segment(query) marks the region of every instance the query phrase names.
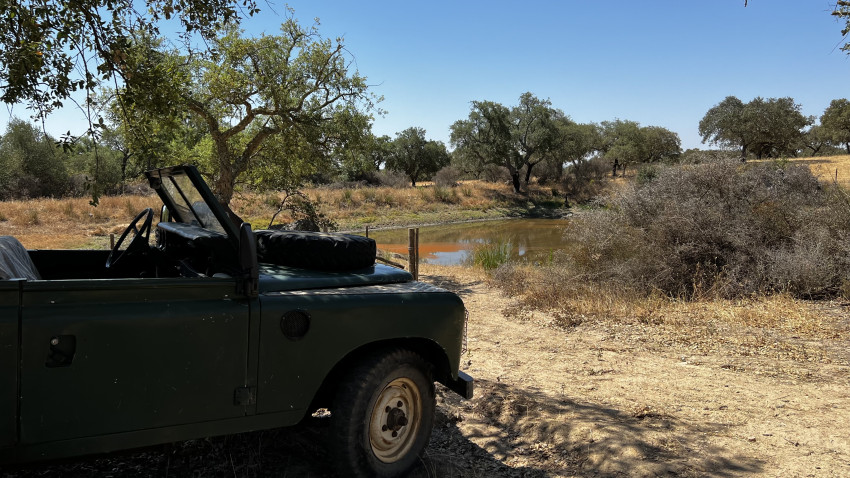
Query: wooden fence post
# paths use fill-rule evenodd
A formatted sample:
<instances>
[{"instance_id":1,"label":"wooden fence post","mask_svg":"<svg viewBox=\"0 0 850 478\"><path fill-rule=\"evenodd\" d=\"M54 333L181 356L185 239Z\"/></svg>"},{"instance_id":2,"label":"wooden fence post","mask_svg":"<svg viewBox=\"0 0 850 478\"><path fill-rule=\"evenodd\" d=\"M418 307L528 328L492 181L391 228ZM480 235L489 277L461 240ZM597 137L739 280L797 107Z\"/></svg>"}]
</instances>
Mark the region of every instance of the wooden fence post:
<instances>
[{"instance_id":1,"label":"wooden fence post","mask_svg":"<svg viewBox=\"0 0 850 478\"><path fill-rule=\"evenodd\" d=\"M419 230L418 226L415 230L415 242L414 246L415 260L415 271L414 276L415 280L418 280L419 272L419 263L420 259L419 254Z\"/></svg>"},{"instance_id":2,"label":"wooden fence post","mask_svg":"<svg viewBox=\"0 0 850 478\"><path fill-rule=\"evenodd\" d=\"M416 275L415 266L416 262L415 255L415 228L408 228L408 270L413 276L414 280L416 280Z\"/></svg>"}]
</instances>

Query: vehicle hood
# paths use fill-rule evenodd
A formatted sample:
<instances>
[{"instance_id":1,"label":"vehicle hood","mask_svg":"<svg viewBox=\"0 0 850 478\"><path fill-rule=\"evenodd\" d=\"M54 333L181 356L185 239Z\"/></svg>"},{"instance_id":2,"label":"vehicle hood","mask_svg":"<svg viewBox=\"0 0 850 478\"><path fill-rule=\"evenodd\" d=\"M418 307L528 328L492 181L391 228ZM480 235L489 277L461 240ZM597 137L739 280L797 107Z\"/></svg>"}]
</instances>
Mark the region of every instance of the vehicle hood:
<instances>
[{"instance_id":1,"label":"vehicle hood","mask_svg":"<svg viewBox=\"0 0 850 478\"><path fill-rule=\"evenodd\" d=\"M376 285L407 282L412 280L412 275L406 271L380 264L360 270L340 272L330 272L304 269L261 263L259 267L259 294L271 292L342 287Z\"/></svg>"}]
</instances>

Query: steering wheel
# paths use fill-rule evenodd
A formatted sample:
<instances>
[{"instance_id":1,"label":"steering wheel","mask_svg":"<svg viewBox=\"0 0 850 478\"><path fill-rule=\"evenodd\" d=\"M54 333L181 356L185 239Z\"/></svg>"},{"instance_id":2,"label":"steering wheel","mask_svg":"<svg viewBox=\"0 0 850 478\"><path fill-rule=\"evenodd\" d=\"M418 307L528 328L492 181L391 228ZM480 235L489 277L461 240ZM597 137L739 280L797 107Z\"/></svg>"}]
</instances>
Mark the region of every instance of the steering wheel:
<instances>
[{"instance_id":1,"label":"steering wheel","mask_svg":"<svg viewBox=\"0 0 850 478\"><path fill-rule=\"evenodd\" d=\"M136 216L130 224L124 231L110 252L105 265L106 268L113 266L126 256L144 250L148 242L153 216L153 209L147 208ZM120 247L131 231L135 233L126 250L121 251ZM140 228L136 226L144 216L144 221Z\"/></svg>"}]
</instances>

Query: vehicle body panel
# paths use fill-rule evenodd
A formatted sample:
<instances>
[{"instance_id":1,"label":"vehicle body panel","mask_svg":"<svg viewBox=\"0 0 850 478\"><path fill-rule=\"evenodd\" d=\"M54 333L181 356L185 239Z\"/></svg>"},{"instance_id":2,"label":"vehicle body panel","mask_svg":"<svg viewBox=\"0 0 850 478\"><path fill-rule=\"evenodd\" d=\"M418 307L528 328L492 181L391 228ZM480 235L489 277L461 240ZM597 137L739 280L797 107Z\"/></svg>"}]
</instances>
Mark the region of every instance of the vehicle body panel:
<instances>
[{"instance_id":1,"label":"vehicle body panel","mask_svg":"<svg viewBox=\"0 0 850 478\"><path fill-rule=\"evenodd\" d=\"M24 280L11 280L9 281L0 281L0 447L11 446L16 442L17 426L18 368L19 338L18 334L20 287Z\"/></svg>"},{"instance_id":2,"label":"vehicle body panel","mask_svg":"<svg viewBox=\"0 0 850 478\"><path fill-rule=\"evenodd\" d=\"M457 296L446 291L416 282L378 286L302 291L270 292L261 296L262 307L258 407L260 413L287 410L306 410L328 372L348 354L365 345L403 338L418 338L430 341L446 355L450 370L457 371L464 320L464 310ZM302 337L294 339L287 338L280 329L284 314L293 310L304 311L309 317L309 331Z\"/></svg>"},{"instance_id":3,"label":"vehicle body panel","mask_svg":"<svg viewBox=\"0 0 850 478\"><path fill-rule=\"evenodd\" d=\"M406 271L379 264L362 270L341 272L315 271L268 264L260 264L259 290L261 294L270 292L281 291L307 290L338 287L345 287L388 284L412 281L412 275Z\"/></svg>"},{"instance_id":4,"label":"vehicle body panel","mask_svg":"<svg viewBox=\"0 0 850 478\"><path fill-rule=\"evenodd\" d=\"M21 443L25 444L242 416L245 410L233 404L234 388L245 385L247 374L248 320L249 306L230 297L235 286L232 279L135 279L36 281L26 282L23 287L20 434ZM55 347L69 340L75 341L72 359L67 363L50 359Z\"/></svg>"}]
</instances>

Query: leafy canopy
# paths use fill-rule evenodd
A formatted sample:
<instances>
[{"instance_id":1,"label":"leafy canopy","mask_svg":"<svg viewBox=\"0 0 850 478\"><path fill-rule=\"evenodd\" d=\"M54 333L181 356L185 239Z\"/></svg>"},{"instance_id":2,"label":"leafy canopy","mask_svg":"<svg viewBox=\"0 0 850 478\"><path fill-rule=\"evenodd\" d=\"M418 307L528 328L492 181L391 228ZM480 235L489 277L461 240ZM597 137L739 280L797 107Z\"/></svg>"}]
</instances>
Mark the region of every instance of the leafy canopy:
<instances>
[{"instance_id":1,"label":"leafy canopy","mask_svg":"<svg viewBox=\"0 0 850 478\"><path fill-rule=\"evenodd\" d=\"M126 63L134 34L141 34L154 37L160 34L160 25L169 20L175 21L182 36L198 35L205 40L211 38L221 25L238 21L243 14L252 15L258 11L254 0L157 0L138 2L130 0L0 0L0 100L8 104L25 103L37 118L43 118L64 104L76 91L85 90L89 99L98 86L107 82L122 83L131 90L136 87L136 77ZM88 110L88 104L80 106Z\"/></svg>"},{"instance_id":2,"label":"leafy canopy","mask_svg":"<svg viewBox=\"0 0 850 478\"><path fill-rule=\"evenodd\" d=\"M520 169L526 168L526 184L530 179L532 168L552 154L561 144L561 131L558 121L566 118L562 111L553 108L549 99L542 100L527 92L520 96L518 105L510 108L491 101L472 101L468 119L456 121L451 127L451 142L455 147L461 164L478 163L482 165L493 164L507 168L511 176L515 192L520 192Z\"/></svg>"},{"instance_id":3,"label":"leafy canopy","mask_svg":"<svg viewBox=\"0 0 850 478\"><path fill-rule=\"evenodd\" d=\"M429 178L438 171L449 164L450 157L444 144L440 141L426 140L424 128L412 127L396 134L391 146L391 154L387 157L386 164L389 169L404 173L415 187L417 181Z\"/></svg>"},{"instance_id":4,"label":"leafy canopy","mask_svg":"<svg viewBox=\"0 0 850 478\"><path fill-rule=\"evenodd\" d=\"M238 180L262 157L263 171L254 174L254 178L271 177L277 171L292 171L290 154L306 162L327 157L368 130L369 113L380 99L369 94L365 78L350 69L350 60L341 39L331 40L320 36L317 23L306 28L290 17L282 26L279 34L247 39L237 27L228 26L208 41L209 49L168 49L159 41L144 36L137 38L128 63L134 73L144 77L145 89L123 89L117 98L131 114L124 119L135 122L131 129L137 131L178 131L190 125L202 134L197 144L206 144L207 151L201 153L205 169L213 175L212 187L222 204L229 203ZM274 148L274 155L265 154L264 148ZM136 140L143 141L150 136L146 135Z\"/></svg>"},{"instance_id":5,"label":"leafy canopy","mask_svg":"<svg viewBox=\"0 0 850 478\"><path fill-rule=\"evenodd\" d=\"M766 156L777 156L794 152L802 140L803 130L814 122L814 118L805 116L801 112L801 106L788 97L763 99L759 96L746 104L734 96L729 96L708 111L699 124L699 132L705 142L725 146L740 148L742 158L746 158L748 153L753 152L760 158Z\"/></svg>"}]
</instances>

